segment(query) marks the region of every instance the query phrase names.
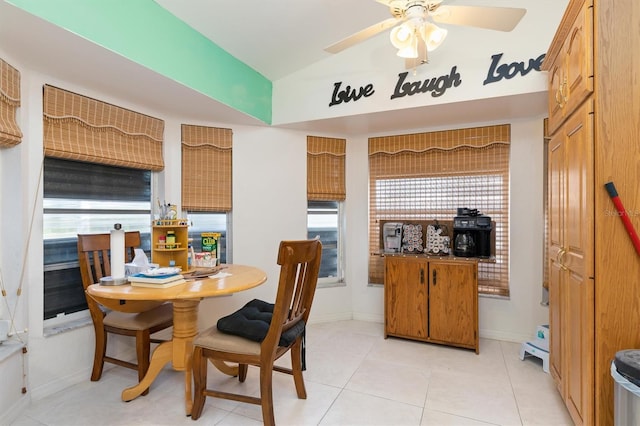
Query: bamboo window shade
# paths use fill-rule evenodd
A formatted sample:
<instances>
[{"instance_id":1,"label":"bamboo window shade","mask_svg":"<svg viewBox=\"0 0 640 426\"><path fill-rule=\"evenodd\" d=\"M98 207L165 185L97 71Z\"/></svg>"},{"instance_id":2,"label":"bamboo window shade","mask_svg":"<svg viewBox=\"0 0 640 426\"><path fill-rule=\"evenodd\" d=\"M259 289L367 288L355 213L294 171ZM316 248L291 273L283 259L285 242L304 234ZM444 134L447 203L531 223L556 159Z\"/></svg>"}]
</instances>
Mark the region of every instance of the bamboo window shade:
<instances>
[{"instance_id":1,"label":"bamboo window shade","mask_svg":"<svg viewBox=\"0 0 640 426\"><path fill-rule=\"evenodd\" d=\"M380 223L388 220L401 222L443 220L453 220L459 207L478 209L480 213L491 217L494 223L495 247L495 262L480 262L479 267L479 289L480 293L509 296L508 248L509 212L509 171L510 125L498 125L483 127L394 136L369 138L370 207L369 212L369 279L371 283L383 283L384 265L380 244Z\"/></svg>"},{"instance_id":2,"label":"bamboo window shade","mask_svg":"<svg viewBox=\"0 0 640 426\"><path fill-rule=\"evenodd\" d=\"M16 119L17 110L20 105L21 100L20 89L20 75L19 71L10 65L5 60L0 59L0 147L9 147L14 146L20 143L22 139L22 133Z\"/></svg>"},{"instance_id":3,"label":"bamboo window shade","mask_svg":"<svg viewBox=\"0 0 640 426\"><path fill-rule=\"evenodd\" d=\"M44 85L44 156L87 162L154 171L161 171L164 167L162 149L163 143L164 121L139 113L48 85Z\"/></svg>"},{"instance_id":4,"label":"bamboo window shade","mask_svg":"<svg viewBox=\"0 0 640 426\"><path fill-rule=\"evenodd\" d=\"M183 124L182 129L182 208L187 211L210 212L230 212L232 208L232 139L233 133L231 129L209 127Z\"/></svg>"},{"instance_id":5,"label":"bamboo window shade","mask_svg":"<svg viewBox=\"0 0 640 426\"><path fill-rule=\"evenodd\" d=\"M310 201L343 201L346 199L345 176L345 157L346 139L307 136L307 199Z\"/></svg>"}]
</instances>

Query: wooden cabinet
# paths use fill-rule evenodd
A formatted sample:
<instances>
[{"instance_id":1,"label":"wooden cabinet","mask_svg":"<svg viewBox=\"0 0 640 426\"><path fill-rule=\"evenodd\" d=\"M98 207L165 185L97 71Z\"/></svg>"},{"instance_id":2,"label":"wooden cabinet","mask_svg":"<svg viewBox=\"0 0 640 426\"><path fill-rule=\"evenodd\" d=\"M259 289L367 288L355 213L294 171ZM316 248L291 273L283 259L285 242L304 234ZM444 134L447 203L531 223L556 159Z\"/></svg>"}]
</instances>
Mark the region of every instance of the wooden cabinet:
<instances>
[{"instance_id":1,"label":"wooden cabinet","mask_svg":"<svg viewBox=\"0 0 640 426\"><path fill-rule=\"evenodd\" d=\"M640 311L637 307L640 296L640 259L604 185L613 182L635 228L640 230L640 193L637 189L640 178L638 163L640 156L640 115L637 105L640 94L640 63L633 55L640 47L640 37L636 37L640 16L637 0L619 0L612 2L593 0L570 0L543 64L543 70L549 71L549 157L548 180L549 231L548 244L550 315L550 370L575 425L609 426L614 423L614 386L609 369L617 351L640 347L640 334L635 324L640 323Z\"/></svg>"},{"instance_id":2,"label":"wooden cabinet","mask_svg":"<svg viewBox=\"0 0 640 426\"><path fill-rule=\"evenodd\" d=\"M473 349L478 353L478 317L477 262L468 260L432 259L417 256L385 256L385 280L384 284L385 314L385 337L392 336Z\"/></svg>"},{"instance_id":3,"label":"wooden cabinet","mask_svg":"<svg viewBox=\"0 0 640 426\"><path fill-rule=\"evenodd\" d=\"M562 44L558 53L548 71L549 75L549 117L548 126L551 133L555 132L563 122L593 91L593 15L590 1L584 1L569 19L572 23L566 27L566 38Z\"/></svg>"},{"instance_id":4,"label":"wooden cabinet","mask_svg":"<svg viewBox=\"0 0 640 426\"><path fill-rule=\"evenodd\" d=\"M152 223L151 250L151 258L153 263L157 263L161 267L166 267L170 265L173 260L176 267L180 267L184 271L188 271L188 221L179 219L177 220L157 220ZM167 232L175 234L175 242L169 245L166 241Z\"/></svg>"},{"instance_id":5,"label":"wooden cabinet","mask_svg":"<svg viewBox=\"0 0 640 426\"><path fill-rule=\"evenodd\" d=\"M550 290L550 322L551 336L550 370L573 418L578 424L591 424L593 400L592 394L594 342L593 330L594 322L593 300L594 294L593 231L593 114L592 101L588 100L564 123L552 138L549 145L550 201L549 240Z\"/></svg>"}]
</instances>

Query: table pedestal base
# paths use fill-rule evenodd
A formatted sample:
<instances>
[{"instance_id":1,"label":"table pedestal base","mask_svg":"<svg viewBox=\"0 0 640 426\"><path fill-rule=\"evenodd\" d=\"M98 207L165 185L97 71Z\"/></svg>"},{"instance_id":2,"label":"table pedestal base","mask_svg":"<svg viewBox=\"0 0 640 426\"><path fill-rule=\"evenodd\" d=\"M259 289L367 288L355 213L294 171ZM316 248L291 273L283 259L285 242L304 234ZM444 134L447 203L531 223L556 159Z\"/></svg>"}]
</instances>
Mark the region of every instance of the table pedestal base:
<instances>
[{"instance_id":1,"label":"table pedestal base","mask_svg":"<svg viewBox=\"0 0 640 426\"><path fill-rule=\"evenodd\" d=\"M200 300L174 300L173 305L173 316L174 320L172 341L162 343L154 349L150 361L149 369L142 380L136 385L125 389L122 393L122 401L130 401L141 395L152 383L167 363L172 361L172 368L177 371L185 371L185 408L187 416L191 414L192 402L192 370L191 365L193 344L193 340L197 333L197 317Z\"/></svg>"}]
</instances>

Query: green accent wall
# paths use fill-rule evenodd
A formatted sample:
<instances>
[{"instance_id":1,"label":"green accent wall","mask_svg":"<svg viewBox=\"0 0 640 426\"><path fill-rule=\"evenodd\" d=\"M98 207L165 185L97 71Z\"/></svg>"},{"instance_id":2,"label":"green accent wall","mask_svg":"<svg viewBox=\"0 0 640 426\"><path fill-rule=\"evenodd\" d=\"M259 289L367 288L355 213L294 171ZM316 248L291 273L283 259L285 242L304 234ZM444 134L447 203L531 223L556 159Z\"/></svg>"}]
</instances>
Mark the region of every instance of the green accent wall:
<instances>
[{"instance_id":1,"label":"green accent wall","mask_svg":"<svg viewBox=\"0 0 640 426\"><path fill-rule=\"evenodd\" d=\"M272 82L216 45L163 8L151 0L8 0L11 4L95 43L228 106L269 124L272 119Z\"/></svg>"}]
</instances>

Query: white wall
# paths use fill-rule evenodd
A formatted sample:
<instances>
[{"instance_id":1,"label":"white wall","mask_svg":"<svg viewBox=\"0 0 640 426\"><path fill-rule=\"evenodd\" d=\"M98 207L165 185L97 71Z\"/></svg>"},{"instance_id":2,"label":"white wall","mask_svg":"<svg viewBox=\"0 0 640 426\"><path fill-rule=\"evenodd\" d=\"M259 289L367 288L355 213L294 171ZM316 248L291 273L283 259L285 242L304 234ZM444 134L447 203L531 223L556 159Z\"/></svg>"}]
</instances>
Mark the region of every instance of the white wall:
<instances>
[{"instance_id":1,"label":"white wall","mask_svg":"<svg viewBox=\"0 0 640 426\"><path fill-rule=\"evenodd\" d=\"M542 292L544 214L543 209L543 119L540 117L511 123L510 198L510 216L509 245L510 267L510 300L505 300L481 297L479 301L479 322L480 336L513 341L523 341L534 337L536 325L548 324L548 308L541 306Z\"/></svg>"}]
</instances>

